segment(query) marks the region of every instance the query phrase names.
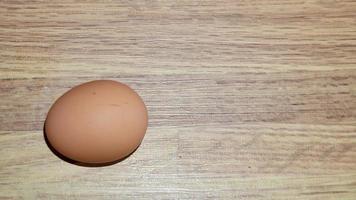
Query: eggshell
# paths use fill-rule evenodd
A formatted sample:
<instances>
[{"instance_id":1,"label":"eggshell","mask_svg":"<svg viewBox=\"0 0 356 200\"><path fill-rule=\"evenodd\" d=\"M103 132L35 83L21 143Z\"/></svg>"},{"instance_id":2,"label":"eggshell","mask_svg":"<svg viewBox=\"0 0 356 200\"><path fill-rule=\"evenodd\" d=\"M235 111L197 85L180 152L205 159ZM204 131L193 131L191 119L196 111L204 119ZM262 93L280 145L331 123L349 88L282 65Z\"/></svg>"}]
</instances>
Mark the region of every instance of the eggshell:
<instances>
[{"instance_id":1,"label":"eggshell","mask_svg":"<svg viewBox=\"0 0 356 200\"><path fill-rule=\"evenodd\" d=\"M136 92L126 85L115 81L107 80L99 80L82 84L71 89L58 99L52 106L48 113L45 125L45 132L49 143L54 149L67 158L84 163L103 163L112 162L124 158L134 151L140 144L145 134L148 123L148 114L144 103Z\"/></svg>"}]
</instances>

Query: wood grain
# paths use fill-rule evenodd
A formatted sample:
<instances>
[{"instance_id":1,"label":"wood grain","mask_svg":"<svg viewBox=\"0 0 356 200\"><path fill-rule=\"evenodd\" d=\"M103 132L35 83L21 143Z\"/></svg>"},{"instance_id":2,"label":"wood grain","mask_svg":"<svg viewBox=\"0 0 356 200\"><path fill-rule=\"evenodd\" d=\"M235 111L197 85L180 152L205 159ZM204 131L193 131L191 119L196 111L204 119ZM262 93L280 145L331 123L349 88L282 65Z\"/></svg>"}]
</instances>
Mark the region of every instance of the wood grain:
<instances>
[{"instance_id":1,"label":"wood grain","mask_svg":"<svg viewBox=\"0 0 356 200\"><path fill-rule=\"evenodd\" d=\"M351 0L239 1L95 1L91 0L37 1L2 0L0 6L0 199L316 199L356 199L356 2ZM129 158L115 165L99 168L89 168L73 165L61 160L50 151L44 142L42 130L46 113L55 99L74 85L94 79L109 79L125 82L137 91L146 102L150 116L148 132L140 148Z\"/></svg>"}]
</instances>

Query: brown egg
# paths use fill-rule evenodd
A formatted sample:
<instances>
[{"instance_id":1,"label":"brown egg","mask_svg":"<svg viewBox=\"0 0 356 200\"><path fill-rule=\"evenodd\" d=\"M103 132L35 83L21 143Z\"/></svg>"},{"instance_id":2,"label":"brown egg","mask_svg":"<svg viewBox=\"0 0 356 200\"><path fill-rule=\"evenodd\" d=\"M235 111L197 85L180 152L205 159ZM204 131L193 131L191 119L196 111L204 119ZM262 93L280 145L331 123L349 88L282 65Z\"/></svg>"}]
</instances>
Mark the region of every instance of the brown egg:
<instances>
[{"instance_id":1,"label":"brown egg","mask_svg":"<svg viewBox=\"0 0 356 200\"><path fill-rule=\"evenodd\" d=\"M55 150L67 158L84 163L107 163L122 159L134 151L140 144L145 134L148 123L148 116L146 107L142 100L136 92L129 87L119 82L107 80L99 80L82 84L71 89L58 99L49 110L45 124L45 133L48 141Z\"/></svg>"}]
</instances>

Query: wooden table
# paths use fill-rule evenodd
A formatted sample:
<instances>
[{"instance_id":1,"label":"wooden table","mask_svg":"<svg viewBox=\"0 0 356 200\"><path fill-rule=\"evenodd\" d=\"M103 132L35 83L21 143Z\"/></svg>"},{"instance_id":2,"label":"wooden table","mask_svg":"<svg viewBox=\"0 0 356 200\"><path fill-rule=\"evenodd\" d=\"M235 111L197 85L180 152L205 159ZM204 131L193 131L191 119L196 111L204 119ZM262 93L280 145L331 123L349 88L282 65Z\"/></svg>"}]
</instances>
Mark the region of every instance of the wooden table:
<instances>
[{"instance_id":1,"label":"wooden table","mask_svg":"<svg viewBox=\"0 0 356 200\"><path fill-rule=\"evenodd\" d=\"M351 0L304 0L284 1L280 0L162 1L97 1L91 0L25 1L0 0L0 199L252 199L356 199L356 2ZM127 83L142 96L149 109L149 128L141 147L129 158L112 166L97 168L80 167L63 161L51 152L44 141L42 129L47 111L56 98L73 86L93 79L111 79Z\"/></svg>"}]
</instances>

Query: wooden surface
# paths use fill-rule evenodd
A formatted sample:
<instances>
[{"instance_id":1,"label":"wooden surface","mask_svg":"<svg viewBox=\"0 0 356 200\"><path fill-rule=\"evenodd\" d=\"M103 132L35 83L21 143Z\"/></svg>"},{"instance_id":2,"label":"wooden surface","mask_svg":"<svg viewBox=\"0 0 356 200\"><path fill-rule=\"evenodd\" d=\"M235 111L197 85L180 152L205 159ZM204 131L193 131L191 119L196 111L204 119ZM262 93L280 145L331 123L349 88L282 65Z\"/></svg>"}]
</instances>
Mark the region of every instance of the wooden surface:
<instances>
[{"instance_id":1,"label":"wooden surface","mask_svg":"<svg viewBox=\"0 0 356 200\"><path fill-rule=\"evenodd\" d=\"M92 0L36 1L0 0L0 199L262 199L319 199L356 200L356 1L350 0L262 0L238 1L230 0L214 1L96 1ZM54 100L74 85L94 79L110 79L125 82L140 93L149 108L149 129L141 146L131 157L113 166L98 168L87 168L66 163L54 155L45 144L42 129L47 110Z\"/></svg>"}]
</instances>

